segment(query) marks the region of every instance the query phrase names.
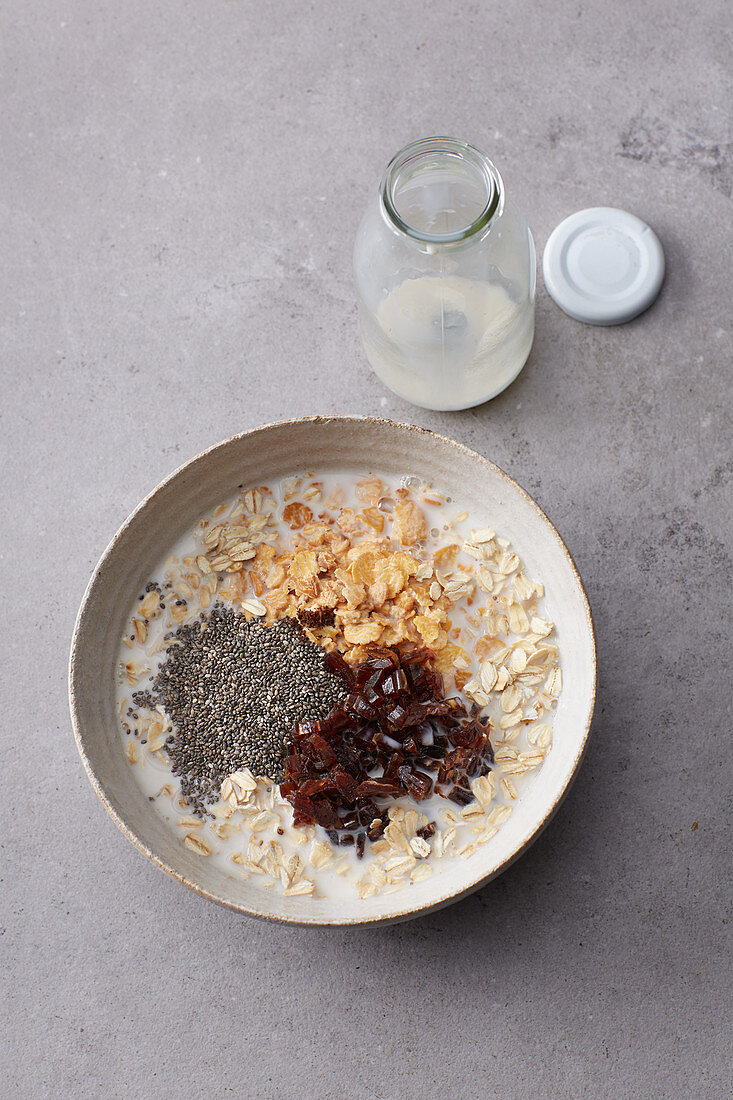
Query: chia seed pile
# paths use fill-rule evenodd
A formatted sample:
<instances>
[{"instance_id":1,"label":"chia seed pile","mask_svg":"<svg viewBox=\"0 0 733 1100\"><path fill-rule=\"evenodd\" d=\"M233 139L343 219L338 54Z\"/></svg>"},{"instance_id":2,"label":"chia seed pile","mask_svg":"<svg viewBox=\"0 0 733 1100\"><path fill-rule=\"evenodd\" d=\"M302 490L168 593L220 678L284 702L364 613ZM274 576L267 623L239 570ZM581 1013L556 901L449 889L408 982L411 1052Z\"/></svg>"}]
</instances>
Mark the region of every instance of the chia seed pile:
<instances>
[{"instance_id":1,"label":"chia seed pile","mask_svg":"<svg viewBox=\"0 0 733 1100\"><path fill-rule=\"evenodd\" d=\"M207 805L217 800L224 777L247 766L255 776L265 776L279 783L284 778L283 761L289 747L294 724L309 719L324 719L347 694L342 680L325 668L323 649L308 640L293 620L280 620L268 627L217 603L204 619L182 626L170 637L166 658L149 689L132 695L135 706L163 706L174 729L166 747L174 774L180 776L183 795L198 814L205 814Z\"/></svg>"}]
</instances>

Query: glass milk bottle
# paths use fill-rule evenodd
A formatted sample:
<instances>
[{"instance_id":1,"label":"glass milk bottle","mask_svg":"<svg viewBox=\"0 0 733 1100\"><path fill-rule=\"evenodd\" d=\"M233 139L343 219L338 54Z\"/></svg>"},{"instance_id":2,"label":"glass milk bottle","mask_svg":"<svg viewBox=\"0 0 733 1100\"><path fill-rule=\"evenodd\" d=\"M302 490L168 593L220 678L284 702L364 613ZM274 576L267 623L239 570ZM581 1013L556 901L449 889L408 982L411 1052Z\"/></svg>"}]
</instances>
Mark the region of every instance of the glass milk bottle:
<instances>
[{"instance_id":1,"label":"glass milk bottle","mask_svg":"<svg viewBox=\"0 0 733 1100\"><path fill-rule=\"evenodd\" d=\"M536 256L532 237L522 213L507 199L499 173L486 156L472 146L451 138L436 137L414 142L399 152L387 167L378 193L359 226L354 251L354 268L363 348L379 379L400 396L427 409L456 410L477 405L497 395L514 380L527 359L533 342Z\"/></svg>"}]
</instances>

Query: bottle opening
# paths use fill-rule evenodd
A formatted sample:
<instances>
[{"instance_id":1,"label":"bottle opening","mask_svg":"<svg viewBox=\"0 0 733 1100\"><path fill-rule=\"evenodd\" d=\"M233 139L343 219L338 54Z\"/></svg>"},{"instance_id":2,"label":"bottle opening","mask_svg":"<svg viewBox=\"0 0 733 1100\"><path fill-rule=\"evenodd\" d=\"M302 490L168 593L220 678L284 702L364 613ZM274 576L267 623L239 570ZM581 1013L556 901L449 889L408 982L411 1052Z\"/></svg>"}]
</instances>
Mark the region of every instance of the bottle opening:
<instances>
[{"instance_id":1,"label":"bottle opening","mask_svg":"<svg viewBox=\"0 0 733 1100\"><path fill-rule=\"evenodd\" d=\"M472 236L487 227L499 205L502 192L501 178L491 162L477 149L456 139L437 137L413 142L399 152L388 165L382 184L382 200L386 214L397 228L417 240L436 244L456 242Z\"/></svg>"}]
</instances>

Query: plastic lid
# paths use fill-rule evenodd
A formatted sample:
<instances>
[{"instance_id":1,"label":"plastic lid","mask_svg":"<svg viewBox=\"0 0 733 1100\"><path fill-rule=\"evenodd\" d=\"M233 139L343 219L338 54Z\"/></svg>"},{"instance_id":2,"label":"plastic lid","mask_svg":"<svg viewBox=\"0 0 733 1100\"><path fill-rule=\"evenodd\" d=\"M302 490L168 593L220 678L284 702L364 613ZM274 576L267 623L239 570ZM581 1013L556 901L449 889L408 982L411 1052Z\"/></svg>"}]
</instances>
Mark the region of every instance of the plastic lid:
<instances>
[{"instance_id":1,"label":"plastic lid","mask_svg":"<svg viewBox=\"0 0 733 1100\"><path fill-rule=\"evenodd\" d=\"M636 216L616 208L598 207L576 212L558 225L549 238L543 256L543 275L548 292L558 305L571 317L590 324L611 325L627 322L647 309L657 297L664 278L665 262L661 243L651 228Z\"/></svg>"}]
</instances>

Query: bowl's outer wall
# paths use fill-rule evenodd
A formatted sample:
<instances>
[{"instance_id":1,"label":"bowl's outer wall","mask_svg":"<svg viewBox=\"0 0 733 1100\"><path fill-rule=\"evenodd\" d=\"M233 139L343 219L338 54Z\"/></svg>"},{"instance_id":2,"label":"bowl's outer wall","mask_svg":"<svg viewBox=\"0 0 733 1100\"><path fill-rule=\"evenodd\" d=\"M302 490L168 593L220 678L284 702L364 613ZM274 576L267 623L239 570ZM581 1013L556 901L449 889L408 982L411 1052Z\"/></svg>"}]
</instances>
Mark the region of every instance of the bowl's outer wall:
<instances>
[{"instance_id":1,"label":"bowl's outer wall","mask_svg":"<svg viewBox=\"0 0 733 1100\"><path fill-rule=\"evenodd\" d=\"M253 915L302 923L343 924L400 920L436 908L470 892L502 870L536 837L558 806L580 762L589 729L595 697L595 647L589 609L578 574L561 539L533 501L496 466L462 446L426 430L368 418L319 417L278 423L233 437L190 461L153 491L124 524L101 559L85 595L72 644L70 687L72 716L80 752L96 791L126 835L164 869L207 897ZM336 903L329 899L284 897L241 878L230 877L183 847L142 793L122 750L115 706L114 678L123 629L137 593L160 568L174 542L215 506L231 497L241 485L267 484L298 471L330 470L384 473L393 478L416 473L453 498L455 508L468 509L477 526L489 525L510 540L530 575L546 583L548 615L556 622L564 682L554 726L552 751L512 815L493 840L468 860L445 860L433 877L396 894Z\"/></svg>"}]
</instances>

